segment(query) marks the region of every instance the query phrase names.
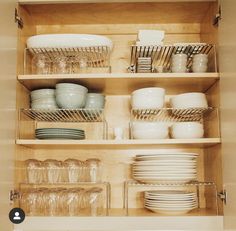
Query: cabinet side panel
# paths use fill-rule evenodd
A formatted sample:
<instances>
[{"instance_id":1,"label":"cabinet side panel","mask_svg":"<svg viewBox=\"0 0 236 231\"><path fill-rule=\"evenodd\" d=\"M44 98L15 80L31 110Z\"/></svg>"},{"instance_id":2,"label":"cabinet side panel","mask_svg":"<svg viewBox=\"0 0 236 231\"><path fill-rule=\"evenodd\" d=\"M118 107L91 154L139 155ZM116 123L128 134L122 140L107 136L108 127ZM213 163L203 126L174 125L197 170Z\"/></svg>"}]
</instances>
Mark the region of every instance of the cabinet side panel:
<instances>
[{"instance_id":1,"label":"cabinet side panel","mask_svg":"<svg viewBox=\"0 0 236 231\"><path fill-rule=\"evenodd\" d=\"M235 118L236 112L236 106L235 101L236 93L235 89L236 79L236 67L235 63L236 55L236 33L235 29L236 21L235 15L236 11L236 2L232 0L225 0L221 1L222 13L222 20L220 21L219 32L219 55L220 67L221 89L221 116L222 142L223 172L225 188L228 194L228 200L224 210L225 218L225 230L236 230L236 192L235 194L236 186L236 167L235 169L236 157L235 153L236 147L236 122Z\"/></svg>"},{"instance_id":2,"label":"cabinet side panel","mask_svg":"<svg viewBox=\"0 0 236 231\"><path fill-rule=\"evenodd\" d=\"M0 36L0 60L1 58L0 67L0 82L0 94L1 92L0 101L0 148L1 152L0 157L1 168L0 173L0 227L1 230L12 230L12 226L9 220L8 215L10 210L9 195L10 190L13 189L14 162L15 142L15 101L16 97L15 94L16 72L16 38L17 28L15 23L14 25L14 9L16 5L14 0L5 0L0 2L1 16L0 25L1 29Z\"/></svg>"}]
</instances>

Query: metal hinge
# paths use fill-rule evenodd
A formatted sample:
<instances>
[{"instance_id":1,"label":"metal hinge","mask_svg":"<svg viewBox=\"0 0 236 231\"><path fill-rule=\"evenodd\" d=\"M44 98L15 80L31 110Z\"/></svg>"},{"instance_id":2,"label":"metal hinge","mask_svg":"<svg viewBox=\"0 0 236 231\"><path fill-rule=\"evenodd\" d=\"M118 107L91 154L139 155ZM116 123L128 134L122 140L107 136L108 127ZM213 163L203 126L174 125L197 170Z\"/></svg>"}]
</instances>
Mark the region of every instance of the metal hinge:
<instances>
[{"instance_id":1,"label":"metal hinge","mask_svg":"<svg viewBox=\"0 0 236 231\"><path fill-rule=\"evenodd\" d=\"M214 26L218 27L219 25L219 23L222 18L221 10L221 6L219 6L219 8L218 12L215 16L213 20L213 26Z\"/></svg>"},{"instance_id":2,"label":"metal hinge","mask_svg":"<svg viewBox=\"0 0 236 231\"><path fill-rule=\"evenodd\" d=\"M11 204L12 203L16 200L20 198L20 194L19 191L15 190L11 190L9 194L9 199Z\"/></svg>"},{"instance_id":3,"label":"metal hinge","mask_svg":"<svg viewBox=\"0 0 236 231\"><path fill-rule=\"evenodd\" d=\"M221 191L223 192L218 193L218 196L224 203L226 206L227 200L227 194L226 190Z\"/></svg>"},{"instance_id":4,"label":"metal hinge","mask_svg":"<svg viewBox=\"0 0 236 231\"><path fill-rule=\"evenodd\" d=\"M18 28L23 29L24 24L23 20L19 15L17 9L15 9L15 23L17 23L18 27Z\"/></svg>"}]
</instances>

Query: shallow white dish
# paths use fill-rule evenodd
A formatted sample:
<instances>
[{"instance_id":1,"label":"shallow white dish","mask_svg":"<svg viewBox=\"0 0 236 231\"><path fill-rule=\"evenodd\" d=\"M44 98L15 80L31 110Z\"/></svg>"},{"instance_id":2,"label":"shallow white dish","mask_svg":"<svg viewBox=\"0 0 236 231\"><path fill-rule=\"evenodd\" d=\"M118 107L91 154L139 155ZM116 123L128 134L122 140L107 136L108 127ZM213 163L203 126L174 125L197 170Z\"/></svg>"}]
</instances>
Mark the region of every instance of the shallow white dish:
<instances>
[{"instance_id":1,"label":"shallow white dish","mask_svg":"<svg viewBox=\"0 0 236 231\"><path fill-rule=\"evenodd\" d=\"M36 35L29 38L28 37L27 43L27 47L30 48L62 48L79 47L83 47L102 46L106 46L112 49L113 45L112 41L107 37L98 35L86 34L45 34L41 35Z\"/></svg>"}]
</instances>

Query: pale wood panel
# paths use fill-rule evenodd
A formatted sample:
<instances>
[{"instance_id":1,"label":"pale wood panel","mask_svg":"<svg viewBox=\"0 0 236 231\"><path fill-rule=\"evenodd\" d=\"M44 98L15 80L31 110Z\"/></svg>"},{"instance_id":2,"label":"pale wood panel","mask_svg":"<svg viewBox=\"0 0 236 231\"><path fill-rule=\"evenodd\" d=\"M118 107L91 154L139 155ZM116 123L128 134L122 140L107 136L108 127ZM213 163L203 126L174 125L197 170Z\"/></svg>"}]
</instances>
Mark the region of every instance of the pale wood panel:
<instances>
[{"instance_id":1,"label":"pale wood panel","mask_svg":"<svg viewBox=\"0 0 236 231\"><path fill-rule=\"evenodd\" d=\"M22 223L16 226L19 229L26 231L33 231L31 230L40 231L55 231L53 230L62 231L68 229L68 224L70 224L70 230L72 231L85 230L83 231L94 230L100 230L109 231L117 227L121 230L179 230L183 231L192 230L206 230L223 231L223 216L205 216L213 214L208 210L201 209L199 213L192 213L193 217L189 217L187 213L185 216L158 217L160 216L152 217L141 217L137 218L133 217L120 217L124 215L124 211L119 209L120 210L111 210L112 217L93 217L93 223L90 217L71 217L67 218L63 217L29 217ZM137 214L142 214L142 212L137 211Z\"/></svg>"},{"instance_id":2,"label":"pale wood panel","mask_svg":"<svg viewBox=\"0 0 236 231\"><path fill-rule=\"evenodd\" d=\"M221 102L221 132L223 141L222 146L223 172L223 177L224 187L227 191L228 195L228 201L226 206L224 206L224 212L225 216L224 225L225 230L232 230L236 229L236 195L235 191L236 181L236 170L235 165L236 157L235 153L236 147L236 119L235 121L236 109L235 99L236 97L235 87L236 81L236 67L235 63L236 53L236 31L232 28L235 28L236 22L235 18L236 6L236 2L232 0L221 1L222 10L222 14L223 18L219 26L219 57L221 80L220 84Z\"/></svg>"},{"instance_id":3,"label":"pale wood panel","mask_svg":"<svg viewBox=\"0 0 236 231\"><path fill-rule=\"evenodd\" d=\"M201 23L201 33L200 31L201 42L204 42L217 45L216 46L216 52L217 60L215 61L218 61L218 27L214 26L213 25L213 20L215 16L218 12L218 3L216 2L211 4L206 14ZM213 54L211 52L209 59L210 62L208 64L209 67L213 67L215 66ZM217 63L218 65L218 62Z\"/></svg>"},{"instance_id":4,"label":"pale wood panel","mask_svg":"<svg viewBox=\"0 0 236 231\"><path fill-rule=\"evenodd\" d=\"M123 148L129 149L133 149L138 147L140 149L145 149L150 148L154 149L163 147L167 149L170 148L187 147L198 148L202 148L214 146L221 143L221 138L205 138L203 139L173 139L151 140L123 140L119 141L109 140L97 140L99 141L93 140L74 141L62 140L46 140L24 139L20 139L16 140L17 144L21 145L35 149L46 149L50 150L58 146L62 149L74 149L76 148L91 149L95 150L100 149L125 149Z\"/></svg>"},{"instance_id":5,"label":"pale wood panel","mask_svg":"<svg viewBox=\"0 0 236 231\"><path fill-rule=\"evenodd\" d=\"M0 67L0 96L1 94L0 101L0 148L1 152L0 157L1 168L0 173L0 222L2 228L6 230L12 230L13 226L9 219L8 215L11 208L9 200L9 193L14 187L14 175L15 141L15 131L16 113L15 109L16 99L15 87L16 83L16 61L17 53L16 49L17 45L17 27L13 19L13 15L16 4L16 0L11 0L7 1L0 1L1 16L0 25L1 29L0 36L0 60L1 58Z\"/></svg>"},{"instance_id":6,"label":"pale wood panel","mask_svg":"<svg viewBox=\"0 0 236 231\"><path fill-rule=\"evenodd\" d=\"M154 30L164 30L166 34L200 34L200 23L184 23L176 24L178 23L164 24L165 23L151 24L110 24L105 24L93 24L83 25L85 24L67 25L69 24L64 25L60 24L52 25L36 25L37 30L37 34L56 33L86 33L93 34L95 33L103 35L124 35L137 34L139 30L143 29Z\"/></svg>"},{"instance_id":7,"label":"pale wood panel","mask_svg":"<svg viewBox=\"0 0 236 231\"><path fill-rule=\"evenodd\" d=\"M57 83L62 82L71 82L81 84L87 87L91 91L102 92L109 95L125 94L126 95L139 88L147 87L152 86L156 86L165 88L169 94L176 94L186 92L186 88L190 92L206 92L219 78L219 73L152 73L148 74L144 73L109 73L99 74L93 73L95 74L85 74L63 75L19 75L18 80L26 87L31 90L42 88L54 88Z\"/></svg>"},{"instance_id":8,"label":"pale wood panel","mask_svg":"<svg viewBox=\"0 0 236 231\"><path fill-rule=\"evenodd\" d=\"M23 6L31 12L37 25L62 24L107 24L107 22L114 24L126 24L133 23L137 24L144 23L146 24L151 23L199 23L202 19L209 7L210 3L208 2L193 3L121 3L99 4L67 4L37 5L36 7L32 5Z\"/></svg>"},{"instance_id":9,"label":"pale wood panel","mask_svg":"<svg viewBox=\"0 0 236 231\"><path fill-rule=\"evenodd\" d=\"M21 4L39 4L46 3L44 4L57 3L94 3L110 3L115 2L113 3L120 2L126 2L124 3L131 2L147 2L148 1L143 0L66 0L68 1L62 0L19 0L17 1ZM217 0L215 0L168 0L168 2L213 2ZM150 2L163 2L163 0L148 0L149 3Z\"/></svg>"}]
</instances>

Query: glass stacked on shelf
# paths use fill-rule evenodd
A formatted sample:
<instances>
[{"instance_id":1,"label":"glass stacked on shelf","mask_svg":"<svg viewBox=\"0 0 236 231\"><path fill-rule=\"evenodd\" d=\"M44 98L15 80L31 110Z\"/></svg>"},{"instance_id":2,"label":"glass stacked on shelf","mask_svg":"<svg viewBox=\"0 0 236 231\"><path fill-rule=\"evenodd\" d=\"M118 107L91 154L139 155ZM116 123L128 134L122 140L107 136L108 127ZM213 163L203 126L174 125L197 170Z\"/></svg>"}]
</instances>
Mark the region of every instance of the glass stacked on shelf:
<instances>
[{"instance_id":1,"label":"glass stacked on shelf","mask_svg":"<svg viewBox=\"0 0 236 231\"><path fill-rule=\"evenodd\" d=\"M40 161L35 159L29 159L25 161L26 173L27 179L27 183L34 184L41 184L70 183L87 182L91 182L95 183L97 182L101 182L101 170L102 172L101 161L98 159L92 158L85 161L81 161L77 159L66 159L65 161L61 161L53 159L48 159L44 161Z\"/></svg>"}]
</instances>

